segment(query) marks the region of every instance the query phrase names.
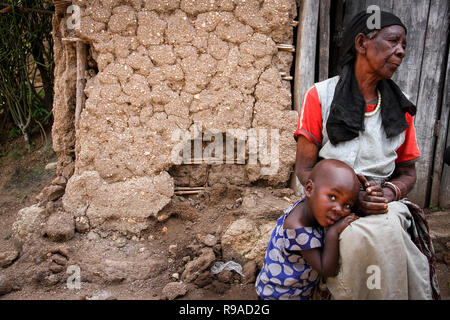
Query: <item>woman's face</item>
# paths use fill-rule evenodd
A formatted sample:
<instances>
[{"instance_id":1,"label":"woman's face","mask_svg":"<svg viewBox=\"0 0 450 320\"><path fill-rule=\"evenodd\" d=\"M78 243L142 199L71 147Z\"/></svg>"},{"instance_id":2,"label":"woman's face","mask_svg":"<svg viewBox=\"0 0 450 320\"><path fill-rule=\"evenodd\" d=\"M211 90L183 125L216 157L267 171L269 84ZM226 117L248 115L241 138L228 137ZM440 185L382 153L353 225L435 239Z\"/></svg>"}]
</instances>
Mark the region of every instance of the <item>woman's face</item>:
<instances>
[{"instance_id":1,"label":"woman's face","mask_svg":"<svg viewBox=\"0 0 450 320\"><path fill-rule=\"evenodd\" d=\"M366 40L366 59L369 66L369 70L381 79L390 79L399 66L400 66L405 55L406 43L406 38L405 29L398 25L393 25L382 29L378 32L375 38Z\"/></svg>"}]
</instances>

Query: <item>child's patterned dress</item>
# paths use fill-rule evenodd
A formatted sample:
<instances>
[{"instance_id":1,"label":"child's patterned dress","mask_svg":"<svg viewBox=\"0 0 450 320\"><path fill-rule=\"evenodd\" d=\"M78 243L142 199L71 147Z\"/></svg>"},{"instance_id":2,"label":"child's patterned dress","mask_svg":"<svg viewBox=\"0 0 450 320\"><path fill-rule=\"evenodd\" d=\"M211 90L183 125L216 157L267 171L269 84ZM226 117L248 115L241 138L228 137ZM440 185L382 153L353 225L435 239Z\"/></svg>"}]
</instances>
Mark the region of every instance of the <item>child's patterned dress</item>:
<instances>
[{"instance_id":1,"label":"child's patterned dress","mask_svg":"<svg viewBox=\"0 0 450 320\"><path fill-rule=\"evenodd\" d=\"M309 299L313 292L318 279L318 273L309 266L301 254L292 252L293 251L306 250L323 246L323 229L320 227L303 227L296 229L284 229L283 226L285 219L297 204L304 201L304 199L298 201L284 212L284 214L277 220L277 224L271 236L267 249L263 267L258 276L255 285L258 296L263 299L293 299L302 300Z\"/></svg>"}]
</instances>

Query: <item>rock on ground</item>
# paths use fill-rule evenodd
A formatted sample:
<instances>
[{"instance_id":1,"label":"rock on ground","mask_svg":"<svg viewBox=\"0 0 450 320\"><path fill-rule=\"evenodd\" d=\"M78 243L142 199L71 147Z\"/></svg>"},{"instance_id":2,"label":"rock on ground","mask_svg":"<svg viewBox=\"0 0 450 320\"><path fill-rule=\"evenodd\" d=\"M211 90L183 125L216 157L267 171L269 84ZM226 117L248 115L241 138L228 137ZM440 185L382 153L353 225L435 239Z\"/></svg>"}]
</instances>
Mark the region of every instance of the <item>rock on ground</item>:
<instances>
[{"instance_id":1,"label":"rock on ground","mask_svg":"<svg viewBox=\"0 0 450 320\"><path fill-rule=\"evenodd\" d=\"M9 266L18 258L19 254L20 253L16 250L9 250L1 252L0 253L0 266L1 268L5 268Z\"/></svg>"},{"instance_id":2,"label":"rock on ground","mask_svg":"<svg viewBox=\"0 0 450 320\"><path fill-rule=\"evenodd\" d=\"M72 212L76 217L85 216L89 221L90 227L129 233L136 234L147 228L149 223L149 217L154 216L166 205L169 203L173 194L173 180L167 172L163 172L156 176L150 177L140 177L120 182L108 183L95 171L86 171L80 175L74 175L68 182L66 188L66 192L63 198L63 203L65 211Z\"/></svg>"},{"instance_id":3,"label":"rock on ground","mask_svg":"<svg viewBox=\"0 0 450 320\"><path fill-rule=\"evenodd\" d=\"M203 248L199 257L187 263L186 267L182 275L182 279L186 281L186 282L190 282L194 280L213 263L215 259L215 255L213 249L209 248Z\"/></svg>"},{"instance_id":4,"label":"rock on ground","mask_svg":"<svg viewBox=\"0 0 450 320\"><path fill-rule=\"evenodd\" d=\"M0 296L3 295L7 294L14 290L14 287L10 279L6 278L6 276L2 275L0 275Z\"/></svg>"},{"instance_id":5,"label":"rock on ground","mask_svg":"<svg viewBox=\"0 0 450 320\"><path fill-rule=\"evenodd\" d=\"M181 282L170 282L163 288L162 293L164 298L168 300L172 300L187 293L187 288L185 283Z\"/></svg>"},{"instance_id":6,"label":"rock on ground","mask_svg":"<svg viewBox=\"0 0 450 320\"><path fill-rule=\"evenodd\" d=\"M38 225L40 221L39 217L42 217L45 211L43 208L38 207L38 205L35 205L21 209L18 213L18 219L13 223L12 229L13 237L21 242L25 242L31 235L33 233L41 227Z\"/></svg>"},{"instance_id":7,"label":"rock on ground","mask_svg":"<svg viewBox=\"0 0 450 320\"><path fill-rule=\"evenodd\" d=\"M276 221L266 222L261 224L256 221L247 218L243 218L233 222L231 226L226 230L221 239L223 259L226 261L232 260L242 264L254 259L260 268L262 265L265 253L270 236L276 224Z\"/></svg>"},{"instance_id":8,"label":"rock on ground","mask_svg":"<svg viewBox=\"0 0 450 320\"><path fill-rule=\"evenodd\" d=\"M75 223L74 218L72 214L67 212L63 212L59 213L54 213L49 217L44 230L44 234L48 236L50 240L57 242L63 241L67 241L73 238L75 233Z\"/></svg>"}]
</instances>

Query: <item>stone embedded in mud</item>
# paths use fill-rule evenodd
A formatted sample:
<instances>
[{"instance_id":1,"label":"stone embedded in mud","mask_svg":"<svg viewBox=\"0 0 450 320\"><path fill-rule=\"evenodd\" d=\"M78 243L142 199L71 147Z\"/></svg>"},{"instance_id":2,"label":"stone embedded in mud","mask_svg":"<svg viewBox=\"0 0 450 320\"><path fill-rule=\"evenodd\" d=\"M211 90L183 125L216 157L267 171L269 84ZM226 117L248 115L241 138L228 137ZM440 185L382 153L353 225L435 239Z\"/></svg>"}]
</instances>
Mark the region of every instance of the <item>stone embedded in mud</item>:
<instances>
[{"instance_id":1,"label":"stone embedded in mud","mask_svg":"<svg viewBox=\"0 0 450 320\"><path fill-rule=\"evenodd\" d=\"M221 239L223 259L226 261L232 260L237 262L243 264L253 259L261 268L268 242L272 232L276 224L276 221L267 222L252 220L246 218L242 218L233 222L231 226L227 229Z\"/></svg>"},{"instance_id":2,"label":"stone embedded in mud","mask_svg":"<svg viewBox=\"0 0 450 320\"><path fill-rule=\"evenodd\" d=\"M64 193L64 187L60 185L50 185L42 190L43 198L43 200L50 201L54 201L61 197Z\"/></svg>"},{"instance_id":3,"label":"stone embedded in mud","mask_svg":"<svg viewBox=\"0 0 450 320\"><path fill-rule=\"evenodd\" d=\"M164 259L156 257L149 257L149 259L144 261L140 260L139 261L131 259L124 260L120 260L114 257L114 259L106 259L95 264L93 264L90 260L88 265L82 266L82 269L87 271L89 273L97 274L104 282L111 283L119 283L123 281L144 280L160 274L166 267L166 262Z\"/></svg>"},{"instance_id":4,"label":"stone embedded in mud","mask_svg":"<svg viewBox=\"0 0 450 320\"><path fill-rule=\"evenodd\" d=\"M13 282L4 275L0 275L0 296L3 295L7 294L14 290Z\"/></svg>"},{"instance_id":5,"label":"stone embedded in mud","mask_svg":"<svg viewBox=\"0 0 450 320\"><path fill-rule=\"evenodd\" d=\"M65 186L67 182L67 179L63 176L60 176L56 177L56 178L52 180L51 184L54 185Z\"/></svg>"},{"instance_id":6,"label":"stone embedded in mud","mask_svg":"<svg viewBox=\"0 0 450 320\"><path fill-rule=\"evenodd\" d=\"M182 279L187 282L191 282L194 280L214 262L216 258L214 252L211 248L203 248L199 257L187 263L186 267L182 275Z\"/></svg>"},{"instance_id":7,"label":"stone embedded in mud","mask_svg":"<svg viewBox=\"0 0 450 320\"><path fill-rule=\"evenodd\" d=\"M33 233L40 229L39 224L44 214L45 210L37 205L32 206L21 209L18 213L18 219L13 223L12 229L13 237L21 242L25 242L31 235Z\"/></svg>"},{"instance_id":8,"label":"stone embedded in mud","mask_svg":"<svg viewBox=\"0 0 450 320\"><path fill-rule=\"evenodd\" d=\"M75 233L75 223L74 218L72 214L68 212L63 212L59 213L55 213L50 216L47 221L44 230L44 234L48 236L50 240L57 242L67 241L73 238Z\"/></svg>"},{"instance_id":9,"label":"stone embedded in mud","mask_svg":"<svg viewBox=\"0 0 450 320\"><path fill-rule=\"evenodd\" d=\"M214 235L208 234L203 238L202 242L206 245L210 247L212 247L216 245L217 243L217 239Z\"/></svg>"},{"instance_id":10,"label":"stone embedded in mud","mask_svg":"<svg viewBox=\"0 0 450 320\"><path fill-rule=\"evenodd\" d=\"M77 232L84 233L88 231L89 231L90 227L89 223L89 219L85 216L80 216L75 219L75 227Z\"/></svg>"},{"instance_id":11,"label":"stone embedded in mud","mask_svg":"<svg viewBox=\"0 0 450 320\"><path fill-rule=\"evenodd\" d=\"M181 282L170 282L163 288L162 293L163 297L168 300L173 300L178 297L181 296L185 295L187 292L187 288L185 283Z\"/></svg>"},{"instance_id":12,"label":"stone embedded in mud","mask_svg":"<svg viewBox=\"0 0 450 320\"><path fill-rule=\"evenodd\" d=\"M48 163L45 167L45 170L50 170L48 171L55 170L56 170L57 166L57 162L50 162L52 163Z\"/></svg>"},{"instance_id":13,"label":"stone embedded in mud","mask_svg":"<svg viewBox=\"0 0 450 320\"><path fill-rule=\"evenodd\" d=\"M147 228L149 223L148 217L155 216L163 207L169 203L173 194L173 180L167 172L163 172L156 176L152 177L139 177L121 182L109 183L100 177L99 173L95 171L86 171L80 175L74 175L68 182L63 200L63 204L66 211L73 212L75 216L86 216L89 220L90 227L136 234Z\"/></svg>"},{"instance_id":14,"label":"stone embedded in mud","mask_svg":"<svg viewBox=\"0 0 450 320\"><path fill-rule=\"evenodd\" d=\"M15 250L9 250L1 252L0 253L0 266L1 268L5 268L9 266L17 259L19 255L19 251Z\"/></svg>"}]
</instances>

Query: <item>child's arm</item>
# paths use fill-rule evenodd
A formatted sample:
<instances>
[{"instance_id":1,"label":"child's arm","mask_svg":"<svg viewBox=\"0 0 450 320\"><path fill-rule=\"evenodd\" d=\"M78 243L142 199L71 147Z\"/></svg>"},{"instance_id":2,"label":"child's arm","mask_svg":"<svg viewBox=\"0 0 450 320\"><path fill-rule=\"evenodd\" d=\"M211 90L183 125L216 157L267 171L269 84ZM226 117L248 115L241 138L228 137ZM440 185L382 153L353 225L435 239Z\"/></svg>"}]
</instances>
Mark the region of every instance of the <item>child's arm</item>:
<instances>
[{"instance_id":1,"label":"child's arm","mask_svg":"<svg viewBox=\"0 0 450 320\"><path fill-rule=\"evenodd\" d=\"M353 213L341 219L329 228L326 233L323 251L321 248L317 248L300 251L309 265L321 275L326 277L333 276L335 273L338 260L339 252L338 239L339 235L350 223L359 218Z\"/></svg>"}]
</instances>

